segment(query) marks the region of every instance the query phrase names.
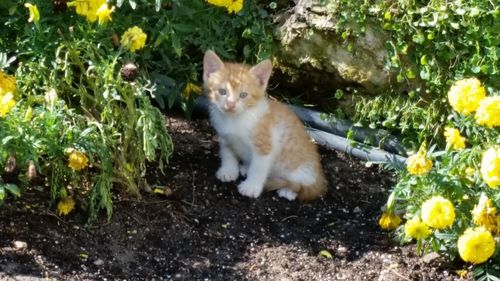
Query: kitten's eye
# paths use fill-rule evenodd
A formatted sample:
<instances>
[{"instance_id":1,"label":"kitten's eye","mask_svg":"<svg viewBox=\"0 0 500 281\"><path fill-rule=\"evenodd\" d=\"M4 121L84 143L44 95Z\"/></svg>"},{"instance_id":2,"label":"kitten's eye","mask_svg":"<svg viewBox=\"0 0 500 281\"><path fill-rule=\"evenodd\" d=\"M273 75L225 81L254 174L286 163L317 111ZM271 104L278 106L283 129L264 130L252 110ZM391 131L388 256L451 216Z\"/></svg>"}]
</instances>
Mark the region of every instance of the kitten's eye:
<instances>
[{"instance_id":1,"label":"kitten's eye","mask_svg":"<svg viewBox=\"0 0 500 281\"><path fill-rule=\"evenodd\" d=\"M248 93L246 92L241 92L239 95L241 99L242 97L242 99L248 96Z\"/></svg>"},{"instance_id":2,"label":"kitten's eye","mask_svg":"<svg viewBox=\"0 0 500 281\"><path fill-rule=\"evenodd\" d=\"M219 89L218 90L219 95L223 96L227 94L227 93L226 89L221 88Z\"/></svg>"}]
</instances>

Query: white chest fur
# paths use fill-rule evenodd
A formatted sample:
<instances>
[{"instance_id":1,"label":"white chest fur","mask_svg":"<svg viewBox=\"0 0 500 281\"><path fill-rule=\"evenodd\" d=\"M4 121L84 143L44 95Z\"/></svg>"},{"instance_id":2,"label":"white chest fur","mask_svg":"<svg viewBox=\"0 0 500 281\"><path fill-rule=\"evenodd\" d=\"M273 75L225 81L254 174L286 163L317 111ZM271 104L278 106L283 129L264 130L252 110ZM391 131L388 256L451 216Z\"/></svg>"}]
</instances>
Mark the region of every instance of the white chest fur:
<instances>
[{"instance_id":1,"label":"white chest fur","mask_svg":"<svg viewBox=\"0 0 500 281\"><path fill-rule=\"evenodd\" d=\"M255 149L253 145L253 133L255 128L267 112L269 108L268 102L265 100L259 103L255 106L237 115L231 115L220 111L216 106L212 106L210 110L210 115L212 124L219 135L240 159L246 162L250 161L251 156Z\"/></svg>"}]
</instances>

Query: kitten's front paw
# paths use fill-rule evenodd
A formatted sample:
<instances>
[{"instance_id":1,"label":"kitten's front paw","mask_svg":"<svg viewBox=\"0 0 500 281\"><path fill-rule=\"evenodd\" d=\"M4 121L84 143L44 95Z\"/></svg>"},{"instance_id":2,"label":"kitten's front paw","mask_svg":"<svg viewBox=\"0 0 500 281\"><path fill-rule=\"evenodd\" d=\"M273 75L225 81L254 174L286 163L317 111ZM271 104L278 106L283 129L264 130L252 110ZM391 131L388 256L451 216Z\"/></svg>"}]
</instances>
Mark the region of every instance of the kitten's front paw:
<instances>
[{"instance_id":1,"label":"kitten's front paw","mask_svg":"<svg viewBox=\"0 0 500 281\"><path fill-rule=\"evenodd\" d=\"M261 184L260 186L248 181L249 180L246 180L244 181L238 185L238 189L239 193L243 195L248 197L255 198L259 197L262 192L263 188L263 187Z\"/></svg>"},{"instance_id":2,"label":"kitten's front paw","mask_svg":"<svg viewBox=\"0 0 500 281\"><path fill-rule=\"evenodd\" d=\"M239 173L238 168L237 166L221 166L216 173L216 178L223 182L228 182L235 181L238 177Z\"/></svg>"}]
</instances>

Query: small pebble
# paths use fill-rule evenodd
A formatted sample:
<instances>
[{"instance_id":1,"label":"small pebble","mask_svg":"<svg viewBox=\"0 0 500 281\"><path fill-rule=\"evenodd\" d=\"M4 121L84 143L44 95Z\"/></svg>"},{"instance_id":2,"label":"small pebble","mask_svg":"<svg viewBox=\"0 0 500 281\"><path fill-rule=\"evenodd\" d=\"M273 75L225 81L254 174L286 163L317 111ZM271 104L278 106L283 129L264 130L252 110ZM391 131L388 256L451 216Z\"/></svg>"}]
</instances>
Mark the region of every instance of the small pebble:
<instances>
[{"instance_id":1,"label":"small pebble","mask_svg":"<svg viewBox=\"0 0 500 281\"><path fill-rule=\"evenodd\" d=\"M105 262L101 259L96 259L98 260L94 261L94 265L98 266L102 266L104 263Z\"/></svg>"},{"instance_id":2,"label":"small pebble","mask_svg":"<svg viewBox=\"0 0 500 281\"><path fill-rule=\"evenodd\" d=\"M19 250L27 248L27 242L21 241L14 241L13 244L15 249Z\"/></svg>"}]
</instances>

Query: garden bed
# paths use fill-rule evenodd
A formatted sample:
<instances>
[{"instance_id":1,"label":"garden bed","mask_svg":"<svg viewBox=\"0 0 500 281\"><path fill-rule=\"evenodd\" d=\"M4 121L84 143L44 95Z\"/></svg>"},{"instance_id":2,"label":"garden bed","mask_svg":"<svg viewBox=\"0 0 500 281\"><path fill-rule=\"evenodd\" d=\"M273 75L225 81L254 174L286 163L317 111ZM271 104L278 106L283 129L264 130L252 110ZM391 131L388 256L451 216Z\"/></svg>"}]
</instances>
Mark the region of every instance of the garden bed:
<instances>
[{"instance_id":1,"label":"garden bed","mask_svg":"<svg viewBox=\"0 0 500 281\"><path fill-rule=\"evenodd\" d=\"M24 193L21 201L8 200L0 210L0 279L33 280L52 278L59 280L147 279L164 280L452 280L461 280L455 270L464 269L462 265L449 264L448 259L432 256L416 257L414 245L400 246L392 241L389 233L381 231L377 223L380 211L394 182L392 176L375 166L367 167L361 162L345 154L321 148L322 161L329 183L329 192L325 198L308 204L286 201L269 192L255 201L239 195L234 184L224 184L217 181L214 175L218 167L217 146L213 132L206 120L196 120L189 122L177 117L169 117L167 123L176 148L165 175L150 175L158 185L167 188L173 194L146 194L141 202L123 195L115 195L114 215L109 222L103 220L86 229L86 213L80 209L62 218L56 216L54 207L48 208L44 191L30 190Z\"/></svg>"}]
</instances>

